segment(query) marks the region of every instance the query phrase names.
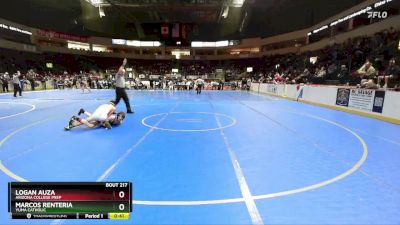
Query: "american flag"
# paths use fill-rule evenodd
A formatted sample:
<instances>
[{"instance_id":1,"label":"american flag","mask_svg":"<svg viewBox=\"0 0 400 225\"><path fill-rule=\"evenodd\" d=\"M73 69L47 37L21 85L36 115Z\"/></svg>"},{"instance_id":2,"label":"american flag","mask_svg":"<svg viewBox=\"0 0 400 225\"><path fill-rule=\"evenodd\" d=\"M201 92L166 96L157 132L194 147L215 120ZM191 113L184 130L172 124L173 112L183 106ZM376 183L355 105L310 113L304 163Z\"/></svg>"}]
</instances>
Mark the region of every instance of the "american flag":
<instances>
[{"instance_id":1,"label":"american flag","mask_svg":"<svg viewBox=\"0 0 400 225\"><path fill-rule=\"evenodd\" d=\"M180 36L180 25L177 23L176 22L173 26L172 31L172 38L179 38Z\"/></svg>"}]
</instances>

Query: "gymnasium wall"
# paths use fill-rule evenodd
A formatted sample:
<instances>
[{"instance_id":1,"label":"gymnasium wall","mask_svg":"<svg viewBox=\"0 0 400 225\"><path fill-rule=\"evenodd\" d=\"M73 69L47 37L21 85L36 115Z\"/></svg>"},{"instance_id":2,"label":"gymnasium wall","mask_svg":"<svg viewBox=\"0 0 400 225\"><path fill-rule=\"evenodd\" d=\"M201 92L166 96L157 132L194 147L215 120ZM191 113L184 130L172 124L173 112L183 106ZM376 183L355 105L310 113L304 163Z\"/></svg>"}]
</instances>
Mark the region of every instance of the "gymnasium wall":
<instances>
[{"instance_id":1,"label":"gymnasium wall","mask_svg":"<svg viewBox=\"0 0 400 225\"><path fill-rule=\"evenodd\" d=\"M311 104L356 114L382 120L400 125L400 92L378 90L360 89L349 87L326 86L308 85L295 85L252 83L250 91L262 94L266 94L285 98Z\"/></svg>"}]
</instances>

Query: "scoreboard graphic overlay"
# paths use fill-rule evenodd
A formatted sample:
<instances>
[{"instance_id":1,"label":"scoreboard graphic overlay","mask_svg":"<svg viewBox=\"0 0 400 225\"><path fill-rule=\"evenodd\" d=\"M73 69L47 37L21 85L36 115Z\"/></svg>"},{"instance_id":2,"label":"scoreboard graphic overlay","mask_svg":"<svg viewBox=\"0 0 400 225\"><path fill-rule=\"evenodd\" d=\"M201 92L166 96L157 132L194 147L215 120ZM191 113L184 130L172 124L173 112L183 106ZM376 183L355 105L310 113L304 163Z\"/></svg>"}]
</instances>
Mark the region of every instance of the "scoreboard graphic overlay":
<instances>
[{"instance_id":1,"label":"scoreboard graphic overlay","mask_svg":"<svg viewBox=\"0 0 400 225\"><path fill-rule=\"evenodd\" d=\"M132 182L11 182L8 184L9 200L8 210L11 215L12 219L128 219L132 210Z\"/></svg>"}]
</instances>

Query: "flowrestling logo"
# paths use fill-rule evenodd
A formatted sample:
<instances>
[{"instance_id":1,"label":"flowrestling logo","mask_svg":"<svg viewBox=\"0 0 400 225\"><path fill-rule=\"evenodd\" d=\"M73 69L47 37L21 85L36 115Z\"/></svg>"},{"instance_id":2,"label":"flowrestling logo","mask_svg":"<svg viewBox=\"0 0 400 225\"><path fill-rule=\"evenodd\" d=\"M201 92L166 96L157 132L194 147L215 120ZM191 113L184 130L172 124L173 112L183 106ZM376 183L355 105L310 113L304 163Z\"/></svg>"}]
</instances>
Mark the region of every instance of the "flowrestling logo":
<instances>
[{"instance_id":1,"label":"flowrestling logo","mask_svg":"<svg viewBox=\"0 0 400 225\"><path fill-rule=\"evenodd\" d=\"M386 19L388 16L388 12L386 11L371 11L367 12L368 14L368 18L369 18L376 19L374 18L382 19Z\"/></svg>"}]
</instances>

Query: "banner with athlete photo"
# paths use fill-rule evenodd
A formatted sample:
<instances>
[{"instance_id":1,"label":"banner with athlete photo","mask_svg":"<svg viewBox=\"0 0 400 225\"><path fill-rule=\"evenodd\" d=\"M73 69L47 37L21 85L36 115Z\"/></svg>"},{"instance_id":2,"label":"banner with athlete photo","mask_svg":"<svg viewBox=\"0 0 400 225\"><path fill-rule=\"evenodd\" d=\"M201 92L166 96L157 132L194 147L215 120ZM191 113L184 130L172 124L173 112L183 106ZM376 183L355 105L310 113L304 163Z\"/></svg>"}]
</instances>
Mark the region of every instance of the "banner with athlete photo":
<instances>
[{"instance_id":1,"label":"banner with athlete photo","mask_svg":"<svg viewBox=\"0 0 400 225\"><path fill-rule=\"evenodd\" d=\"M385 91L378 91L366 89L347 89L339 88L337 93L336 104L337 105L361 110L382 113L385 95Z\"/></svg>"},{"instance_id":2,"label":"banner with athlete photo","mask_svg":"<svg viewBox=\"0 0 400 225\"><path fill-rule=\"evenodd\" d=\"M349 103L350 89L338 88L336 101L336 105L343 106L344 106L348 107Z\"/></svg>"}]
</instances>

